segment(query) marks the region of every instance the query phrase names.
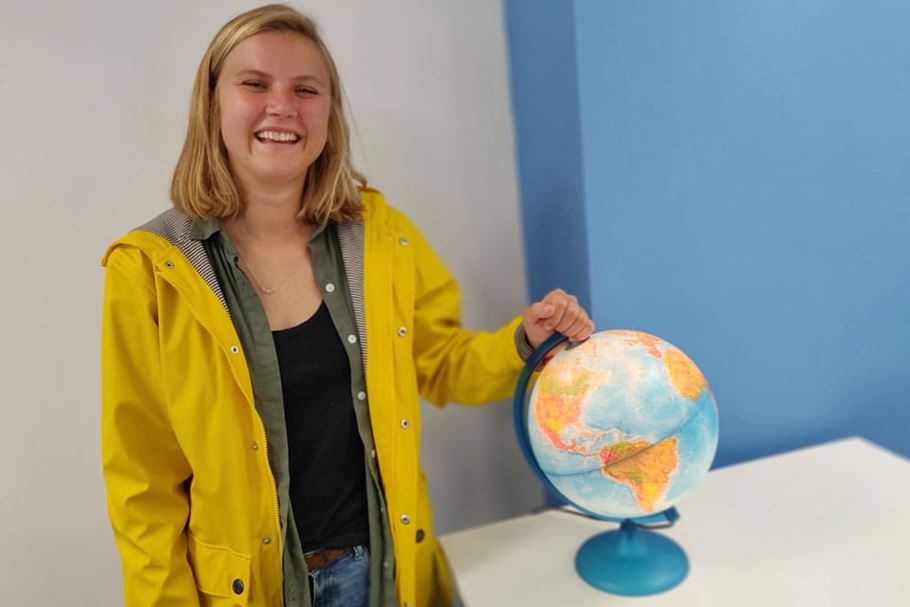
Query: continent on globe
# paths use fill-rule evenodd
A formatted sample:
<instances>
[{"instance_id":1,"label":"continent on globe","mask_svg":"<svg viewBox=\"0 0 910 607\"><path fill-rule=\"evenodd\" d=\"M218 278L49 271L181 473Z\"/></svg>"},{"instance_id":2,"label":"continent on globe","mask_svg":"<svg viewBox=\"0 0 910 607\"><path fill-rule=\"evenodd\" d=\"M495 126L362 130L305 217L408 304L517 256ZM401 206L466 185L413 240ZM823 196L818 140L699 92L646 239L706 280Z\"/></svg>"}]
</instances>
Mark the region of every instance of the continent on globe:
<instances>
[{"instance_id":1,"label":"continent on globe","mask_svg":"<svg viewBox=\"0 0 910 607\"><path fill-rule=\"evenodd\" d=\"M677 452L677 438L671 437L652 445L642 439L605 446L600 453L603 474L612 479L629 487L638 503L645 512L653 512L655 501L664 494L669 484L671 474L676 468L678 463Z\"/></svg>"},{"instance_id":2,"label":"continent on globe","mask_svg":"<svg viewBox=\"0 0 910 607\"><path fill-rule=\"evenodd\" d=\"M673 385L685 398L694 399L698 396L702 389L708 389L707 381L693 361L681 351L672 347L668 348L666 343L654 336L640 331L623 330L615 332L626 337L628 345L643 345L651 356L662 360L669 374L670 380Z\"/></svg>"},{"instance_id":3,"label":"continent on globe","mask_svg":"<svg viewBox=\"0 0 910 607\"><path fill-rule=\"evenodd\" d=\"M541 391L544 395L536 411L537 421L542 431L547 438L557 449L587 454L588 450L578 444L580 438L590 438L594 433L582 423L579 422L583 404L594 382L590 372L582 366L570 366L547 375L541 380L544 384Z\"/></svg>"}]
</instances>

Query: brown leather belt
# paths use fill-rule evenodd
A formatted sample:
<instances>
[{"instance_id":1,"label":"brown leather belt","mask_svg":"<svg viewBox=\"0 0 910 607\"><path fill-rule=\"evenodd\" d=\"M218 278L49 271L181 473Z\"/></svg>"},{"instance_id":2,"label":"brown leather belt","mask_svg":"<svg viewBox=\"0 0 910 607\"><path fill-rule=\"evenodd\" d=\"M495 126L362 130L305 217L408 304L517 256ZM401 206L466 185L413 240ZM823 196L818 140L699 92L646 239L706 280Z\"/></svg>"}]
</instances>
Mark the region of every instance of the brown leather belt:
<instances>
[{"instance_id":1,"label":"brown leather belt","mask_svg":"<svg viewBox=\"0 0 910 607\"><path fill-rule=\"evenodd\" d=\"M312 572L318 570L324 567L351 552L354 548L342 548L338 549L328 549L322 550L310 555L305 556L305 560L308 572Z\"/></svg>"}]
</instances>

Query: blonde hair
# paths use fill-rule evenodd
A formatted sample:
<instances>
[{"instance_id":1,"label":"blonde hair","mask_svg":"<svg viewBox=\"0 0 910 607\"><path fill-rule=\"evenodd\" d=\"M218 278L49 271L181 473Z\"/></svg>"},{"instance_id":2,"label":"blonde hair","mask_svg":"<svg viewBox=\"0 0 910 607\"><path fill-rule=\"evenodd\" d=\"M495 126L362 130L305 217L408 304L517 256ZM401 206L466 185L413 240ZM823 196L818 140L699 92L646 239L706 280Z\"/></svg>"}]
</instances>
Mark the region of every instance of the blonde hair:
<instances>
[{"instance_id":1,"label":"blonde hair","mask_svg":"<svg viewBox=\"0 0 910 607\"><path fill-rule=\"evenodd\" d=\"M317 24L309 17L285 5L270 4L240 14L223 26L210 43L198 68L192 93L186 138L172 178L170 194L174 207L192 218L205 219L234 217L242 211L243 203L241 193L231 173L226 149L222 139L215 90L226 57L242 41L262 32L293 32L303 36L316 45L324 60L329 74L331 102L327 139L324 149L308 169L302 195L300 217L315 224L359 217L361 212L360 189L366 186L366 180L351 164L349 131L343 108L343 96L340 79L334 62L319 33Z\"/></svg>"}]
</instances>

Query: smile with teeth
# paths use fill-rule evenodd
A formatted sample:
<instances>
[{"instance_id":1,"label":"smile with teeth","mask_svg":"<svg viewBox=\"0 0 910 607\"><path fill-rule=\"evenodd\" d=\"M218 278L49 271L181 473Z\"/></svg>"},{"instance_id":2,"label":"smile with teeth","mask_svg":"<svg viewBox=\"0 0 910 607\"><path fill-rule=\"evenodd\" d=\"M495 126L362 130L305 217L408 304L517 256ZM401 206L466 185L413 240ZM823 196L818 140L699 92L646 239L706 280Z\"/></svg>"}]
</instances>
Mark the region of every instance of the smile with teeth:
<instances>
[{"instance_id":1,"label":"smile with teeth","mask_svg":"<svg viewBox=\"0 0 910 607\"><path fill-rule=\"evenodd\" d=\"M266 130L255 133L255 137L260 141L264 141L286 143L295 143L300 139L297 135L292 133Z\"/></svg>"}]
</instances>

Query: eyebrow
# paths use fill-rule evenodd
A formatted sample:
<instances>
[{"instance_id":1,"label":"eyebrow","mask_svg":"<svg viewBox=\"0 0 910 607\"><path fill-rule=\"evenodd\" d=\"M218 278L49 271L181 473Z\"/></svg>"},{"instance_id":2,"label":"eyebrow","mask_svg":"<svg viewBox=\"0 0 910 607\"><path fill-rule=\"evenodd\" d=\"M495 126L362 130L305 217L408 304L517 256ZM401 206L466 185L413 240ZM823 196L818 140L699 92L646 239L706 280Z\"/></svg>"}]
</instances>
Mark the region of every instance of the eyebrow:
<instances>
[{"instance_id":1,"label":"eyebrow","mask_svg":"<svg viewBox=\"0 0 910 607\"><path fill-rule=\"evenodd\" d=\"M247 69L238 72L237 76L252 76L266 79L272 77L267 73L253 69ZM314 75L303 74L297 76L291 79L299 82L310 81L314 81L321 84L324 84L321 78Z\"/></svg>"}]
</instances>

